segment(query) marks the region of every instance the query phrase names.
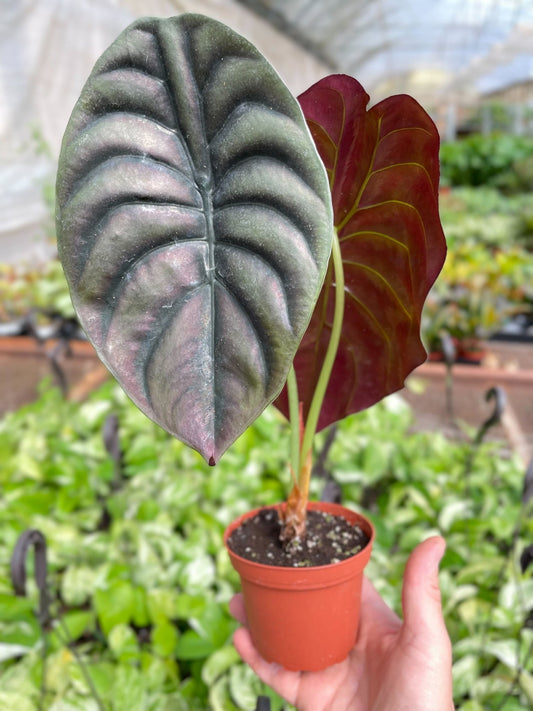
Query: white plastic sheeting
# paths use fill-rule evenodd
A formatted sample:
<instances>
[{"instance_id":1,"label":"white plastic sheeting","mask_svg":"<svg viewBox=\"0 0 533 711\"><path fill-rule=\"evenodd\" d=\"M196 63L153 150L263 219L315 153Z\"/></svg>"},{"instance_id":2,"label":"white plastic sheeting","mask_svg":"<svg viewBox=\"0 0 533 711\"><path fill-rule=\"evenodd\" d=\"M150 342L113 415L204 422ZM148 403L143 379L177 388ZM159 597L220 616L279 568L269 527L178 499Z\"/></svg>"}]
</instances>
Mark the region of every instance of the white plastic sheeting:
<instances>
[{"instance_id":1,"label":"white plastic sheeting","mask_svg":"<svg viewBox=\"0 0 533 711\"><path fill-rule=\"evenodd\" d=\"M45 239L45 223L49 217L43 196L45 185L54 182L55 162L59 150L62 133L73 105L91 66L104 48L131 18L127 12L96 0L18 0L9 3L3 0L0 8L0 261L13 261L24 258L33 260L43 258L54 249Z\"/></svg>"},{"instance_id":2,"label":"white plastic sheeting","mask_svg":"<svg viewBox=\"0 0 533 711\"><path fill-rule=\"evenodd\" d=\"M506 65L520 54L532 56L533 28L533 0L239 0L270 18L288 33L297 38L336 69L357 77L372 93L373 98L378 99L393 91L407 91L430 102L441 84L448 91L458 89L476 90L489 80L493 88L510 83Z\"/></svg>"},{"instance_id":3,"label":"white plastic sheeting","mask_svg":"<svg viewBox=\"0 0 533 711\"><path fill-rule=\"evenodd\" d=\"M360 79L375 100L390 93L407 90L430 110L439 106L450 113L475 88L518 80L507 71L514 66L529 67L524 78L531 79L533 30L533 0L400 0L0 0L0 262L40 258L54 249L43 238L47 212L42 196L43 186L53 184L62 133L77 97L97 57L132 20L143 15L168 16L185 12L200 12L225 22L250 39L267 56L296 94L331 71L345 71Z\"/></svg>"},{"instance_id":4,"label":"white plastic sheeting","mask_svg":"<svg viewBox=\"0 0 533 711\"><path fill-rule=\"evenodd\" d=\"M43 190L53 184L61 140L70 112L93 65L102 52L131 21L140 16L169 16L185 12L200 12L225 22L254 42L268 57L296 94L328 72L320 63L246 8L229 0L0 0L0 262L33 261L45 258L55 251L54 244L47 241L45 234L51 216L43 198Z\"/></svg>"}]
</instances>

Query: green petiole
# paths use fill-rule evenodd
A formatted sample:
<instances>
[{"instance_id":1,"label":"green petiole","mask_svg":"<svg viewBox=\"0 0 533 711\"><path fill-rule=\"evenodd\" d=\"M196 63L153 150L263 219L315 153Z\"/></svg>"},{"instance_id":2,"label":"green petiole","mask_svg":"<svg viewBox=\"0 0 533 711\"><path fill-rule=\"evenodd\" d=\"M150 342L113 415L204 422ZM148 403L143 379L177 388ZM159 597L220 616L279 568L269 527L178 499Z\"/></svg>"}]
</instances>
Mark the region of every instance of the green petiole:
<instances>
[{"instance_id":1,"label":"green petiole","mask_svg":"<svg viewBox=\"0 0 533 711\"><path fill-rule=\"evenodd\" d=\"M298 478L300 470L300 433L298 388L294 366L295 365L291 365L287 380L287 386L289 409L289 418L291 431L290 440L290 445L291 465L294 476Z\"/></svg>"},{"instance_id":2,"label":"green petiole","mask_svg":"<svg viewBox=\"0 0 533 711\"><path fill-rule=\"evenodd\" d=\"M301 444L299 443L300 432L298 392L293 365L287 379L289 403L289 412L291 427L291 463L300 487L302 491L308 491L308 482L301 479L310 476L304 465L311 449L328 383L330 378L339 345L344 314L345 292L344 272L339 240L336 230L334 230L331 256L334 270L335 290L335 298L334 315L329 343L310 407Z\"/></svg>"}]
</instances>

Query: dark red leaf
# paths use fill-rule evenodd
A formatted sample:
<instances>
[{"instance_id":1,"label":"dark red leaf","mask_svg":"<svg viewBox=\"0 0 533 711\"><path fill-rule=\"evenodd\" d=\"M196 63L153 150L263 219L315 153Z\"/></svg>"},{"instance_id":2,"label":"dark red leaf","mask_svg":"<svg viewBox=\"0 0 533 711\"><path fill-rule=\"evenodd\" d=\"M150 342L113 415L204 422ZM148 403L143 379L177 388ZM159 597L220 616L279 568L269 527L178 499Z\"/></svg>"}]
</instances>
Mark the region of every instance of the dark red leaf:
<instances>
[{"instance_id":1,"label":"dark red leaf","mask_svg":"<svg viewBox=\"0 0 533 711\"><path fill-rule=\"evenodd\" d=\"M405 95L392 96L367 111L368 95L356 80L345 75L333 75L320 81L298 98L329 176L336 226L340 241L345 275L346 302L341 342L319 420L319 430L350 414L366 408L402 387L408 374L426 359L426 353L420 338L420 320L425 299L444 262L446 246L438 212L439 136L433 121L414 99ZM333 315L334 293L333 274L331 264L319 300L294 362L305 418L308 411L329 339ZM275 403L282 412L288 414L287 394L285 389Z\"/></svg>"}]
</instances>

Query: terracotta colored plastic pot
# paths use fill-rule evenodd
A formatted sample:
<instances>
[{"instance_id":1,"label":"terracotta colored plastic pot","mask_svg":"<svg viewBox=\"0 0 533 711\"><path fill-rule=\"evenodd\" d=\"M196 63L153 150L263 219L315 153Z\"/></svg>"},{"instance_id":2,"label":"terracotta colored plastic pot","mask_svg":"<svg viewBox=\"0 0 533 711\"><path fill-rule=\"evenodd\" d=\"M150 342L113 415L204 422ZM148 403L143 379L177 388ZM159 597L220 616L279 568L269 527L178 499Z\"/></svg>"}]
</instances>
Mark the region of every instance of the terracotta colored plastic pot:
<instances>
[{"instance_id":1,"label":"terracotta colored plastic pot","mask_svg":"<svg viewBox=\"0 0 533 711\"><path fill-rule=\"evenodd\" d=\"M318 671L345 659L355 643L358 628L363 571L370 557L375 529L365 517L337 504L310 501L308 508L342 516L351 523L358 524L370 539L368 544L362 551L348 559L331 565L302 568L271 566L249 561L231 551L227 545L228 536L246 519L254 516L260 509L249 512L233 522L226 530L224 540L233 566L240 575L249 628L255 645L265 659L294 671Z\"/></svg>"}]
</instances>

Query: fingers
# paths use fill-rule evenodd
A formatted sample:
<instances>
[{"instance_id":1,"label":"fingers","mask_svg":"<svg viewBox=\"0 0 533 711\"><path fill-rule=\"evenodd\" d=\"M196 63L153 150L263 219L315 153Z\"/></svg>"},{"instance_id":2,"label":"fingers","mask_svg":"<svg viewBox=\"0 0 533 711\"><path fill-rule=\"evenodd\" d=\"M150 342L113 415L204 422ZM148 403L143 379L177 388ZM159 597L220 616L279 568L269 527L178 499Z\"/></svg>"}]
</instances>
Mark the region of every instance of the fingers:
<instances>
[{"instance_id":1,"label":"fingers","mask_svg":"<svg viewBox=\"0 0 533 711\"><path fill-rule=\"evenodd\" d=\"M253 643L249 631L245 628L238 628L234 634L233 641L235 648L245 663L251 667L260 679L282 696L290 703L294 703L300 677L299 673L287 671L277 664L267 662L259 653ZM246 626L246 617L243 596L239 593L232 598L229 605L230 614L242 624Z\"/></svg>"},{"instance_id":2,"label":"fingers","mask_svg":"<svg viewBox=\"0 0 533 711\"><path fill-rule=\"evenodd\" d=\"M282 696L290 703L294 705L301 675L296 672L288 671L277 664L267 662L259 653L253 644L249 631L244 628L238 628L235 633L233 639L234 646L244 662L250 666L260 679Z\"/></svg>"},{"instance_id":3,"label":"fingers","mask_svg":"<svg viewBox=\"0 0 533 711\"><path fill-rule=\"evenodd\" d=\"M229 609L230 613L240 624L245 625L247 624L246 613L244 603L244 599L242 593L237 593L231 600L229 604Z\"/></svg>"},{"instance_id":4,"label":"fingers","mask_svg":"<svg viewBox=\"0 0 533 711\"><path fill-rule=\"evenodd\" d=\"M249 631L245 628L238 628L234 634L234 645L241 657L266 683L270 684L270 680L282 669L279 665L269 663L264 660L253 644ZM247 622L243 595L239 592L231 600L229 604L230 614L239 622L245 626Z\"/></svg>"},{"instance_id":5,"label":"fingers","mask_svg":"<svg viewBox=\"0 0 533 711\"><path fill-rule=\"evenodd\" d=\"M402 602L405 627L406 631L418 635L429 635L440 641L449 640L443 619L438 575L440 562L445 550L445 540L440 537L433 537L424 541L415 548L406 565L402 595Z\"/></svg>"},{"instance_id":6,"label":"fingers","mask_svg":"<svg viewBox=\"0 0 533 711\"><path fill-rule=\"evenodd\" d=\"M367 635L382 635L393 631L397 631L401 625L399 618L388 606L370 581L365 577L363 581L361 600L360 627L359 637L365 640Z\"/></svg>"},{"instance_id":7,"label":"fingers","mask_svg":"<svg viewBox=\"0 0 533 711\"><path fill-rule=\"evenodd\" d=\"M269 663L260 655L253 644L249 631L244 628L240 628L235 632L233 641L236 649L242 658L257 674L265 682L270 685L279 671L282 669L279 665Z\"/></svg>"},{"instance_id":8,"label":"fingers","mask_svg":"<svg viewBox=\"0 0 533 711\"><path fill-rule=\"evenodd\" d=\"M440 537L433 537L419 544L412 553L406 565L402 595L404 619L401 635L405 651L411 656L411 668L426 668L426 687L431 690L433 699L442 699L442 706L438 707L453 709L452 656L452 647L443 617L438 575L439 565L445 550L445 540ZM430 708L427 704L423 708Z\"/></svg>"}]
</instances>

